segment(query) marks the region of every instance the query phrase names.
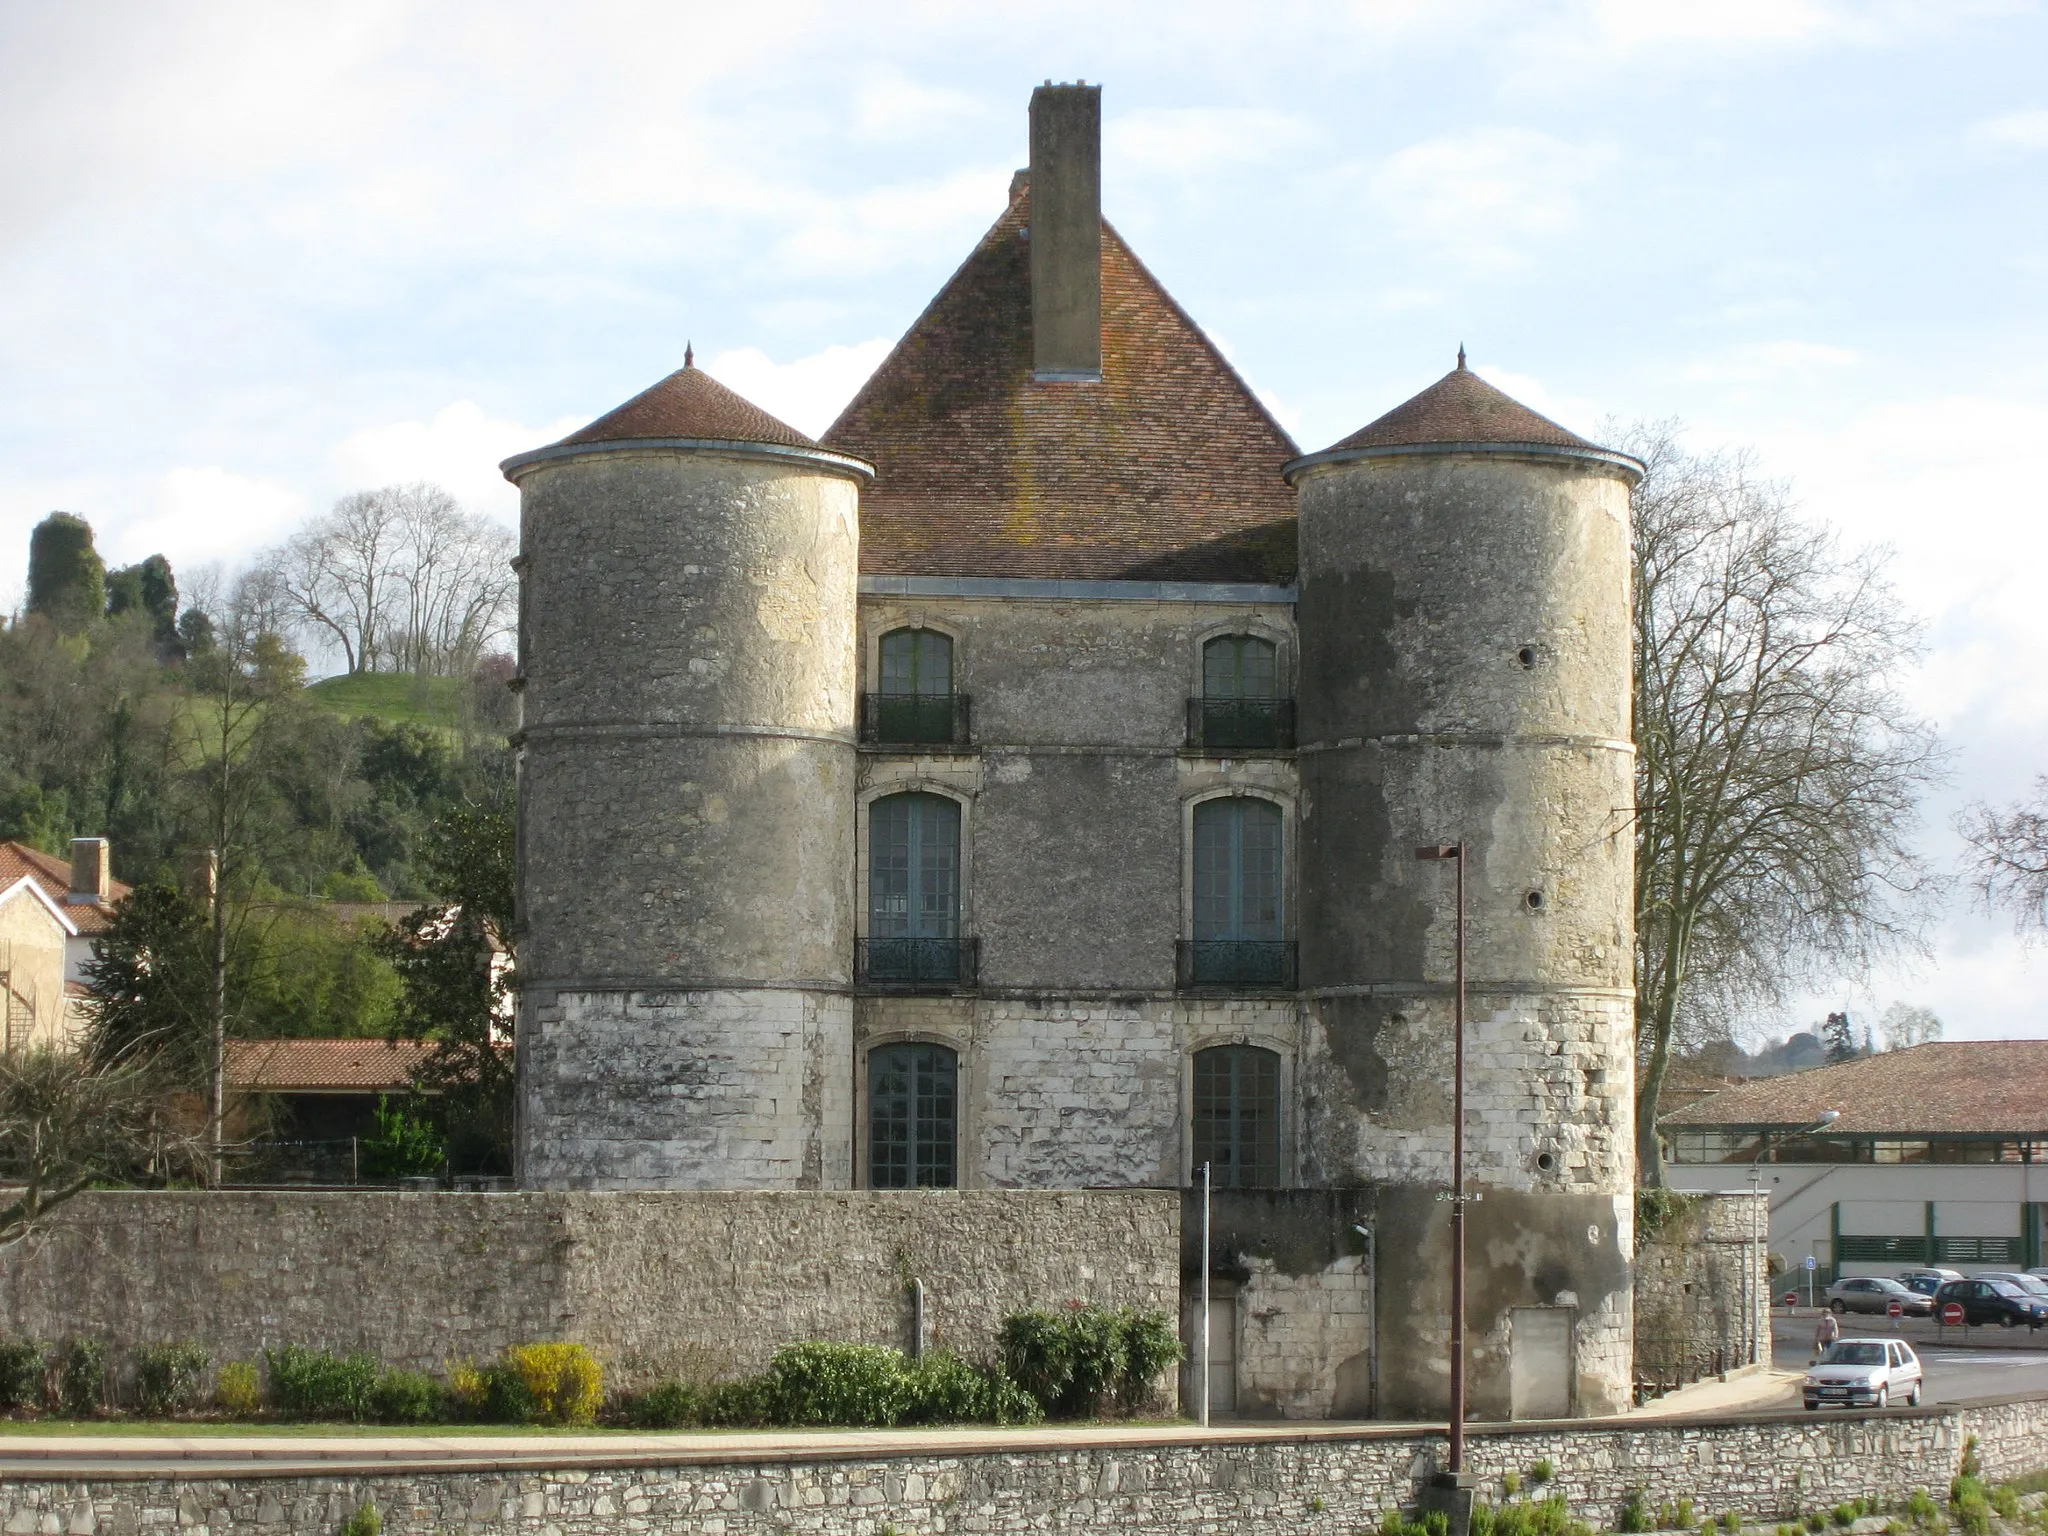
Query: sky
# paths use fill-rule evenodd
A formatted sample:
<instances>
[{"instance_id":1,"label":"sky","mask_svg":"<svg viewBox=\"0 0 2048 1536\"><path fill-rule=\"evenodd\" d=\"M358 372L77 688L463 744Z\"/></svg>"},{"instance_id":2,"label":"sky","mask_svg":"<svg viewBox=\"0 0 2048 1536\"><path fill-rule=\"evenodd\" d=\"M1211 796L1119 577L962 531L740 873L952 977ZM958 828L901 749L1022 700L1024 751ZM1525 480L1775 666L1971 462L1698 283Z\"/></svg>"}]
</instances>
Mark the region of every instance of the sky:
<instances>
[{"instance_id":1,"label":"sky","mask_svg":"<svg viewBox=\"0 0 2048 1536\"><path fill-rule=\"evenodd\" d=\"M1926 803L1928 857L1954 868L1960 807L2017 798L2048 765L2048 495L2037 469L2048 431L2048 9L2000 0L1500 0L1290 4L646 3L129 3L0 4L0 332L0 604L19 602L29 528L53 508L87 516L112 562L164 552L179 571L235 566L350 490L425 477L509 523L517 504L495 463L597 416L679 366L686 340L713 374L805 430L821 430L1000 212L1011 171L1025 160L1028 91L1045 78L1104 84L1104 211L1308 450L1328 445L1436 379L1464 342L1482 375L1583 433L1608 420L1678 420L1696 449L1746 445L1849 544L1888 546L1899 591L1927 626L1924 665L1905 687L1954 750L1953 779ZM1933 1007L1954 1037L2048 1034L2048 960L1956 891L1930 935L1931 955L1802 995L1777 1023L1801 1028L1843 1005L1862 1023L1893 1000Z\"/></svg>"}]
</instances>

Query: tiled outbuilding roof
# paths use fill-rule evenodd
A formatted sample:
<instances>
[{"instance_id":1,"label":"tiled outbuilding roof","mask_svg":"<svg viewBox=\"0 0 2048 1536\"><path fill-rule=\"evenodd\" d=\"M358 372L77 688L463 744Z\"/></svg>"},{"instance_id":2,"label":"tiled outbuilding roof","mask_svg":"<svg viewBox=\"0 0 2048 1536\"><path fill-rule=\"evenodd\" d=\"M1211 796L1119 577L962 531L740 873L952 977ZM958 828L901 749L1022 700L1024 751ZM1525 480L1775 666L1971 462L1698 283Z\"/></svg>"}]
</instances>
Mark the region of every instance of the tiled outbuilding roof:
<instances>
[{"instance_id":1,"label":"tiled outbuilding roof","mask_svg":"<svg viewBox=\"0 0 2048 1536\"><path fill-rule=\"evenodd\" d=\"M1931 1043L1778 1077L1755 1079L1710 1095L1663 1118L1663 1125L1678 1127L1806 1127L1830 1109L1840 1112L1825 1134L1918 1137L1985 1135L2048 1135L2048 1039Z\"/></svg>"},{"instance_id":2,"label":"tiled outbuilding roof","mask_svg":"<svg viewBox=\"0 0 2048 1536\"><path fill-rule=\"evenodd\" d=\"M697 368L687 352L685 366L595 421L559 441L560 447L639 439L690 439L767 444L800 448L817 448L816 441L767 413Z\"/></svg>"},{"instance_id":3,"label":"tiled outbuilding roof","mask_svg":"<svg viewBox=\"0 0 2048 1536\"><path fill-rule=\"evenodd\" d=\"M115 906L130 893L130 887L118 881L109 881L109 901L70 903L71 863L16 841L0 842L0 891L11 887L24 876L32 877L52 902L65 912L81 935L89 937L105 933L112 927Z\"/></svg>"},{"instance_id":4,"label":"tiled outbuilding roof","mask_svg":"<svg viewBox=\"0 0 2048 1536\"><path fill-rule=\"evenodd\" d=\"M226 1051L226 1076L229 1086L242 1091L287 1092L394 1092L407 1090L432 1048L423 1042L353 1038L229 1040Z\"/></svg>"},{"instance_id":5,"label":"tiled outbuilding roof","mask_svg":"<svg viewBox=\"0 0 2048 1536\"><path fill-rule=\"evenodd\" d=\"M1283 582L1294 575L1295 496L1279 472L1297 448L1227 362L1106 222L1102 226L1103 371L1100 382L1034 380L1027 184L821 440L825 446L873 461L878 477L861 495L860 569L864 575Z\"/></svg>"},{"instance_id":6,"label":"tiled outbuilding roof","mask_svg":"<svg viewBox=\"0 0 2048 1536\"><path fill-rule=\"evenodd\" d=\"M1589 449L1595 446L1511 398L1466 367L1461 349L1458 367L1434 384L1334 445L1330 452L1364 448L1469 443L1494 445L1521 444Z\"/></svg>"}]
</instances>

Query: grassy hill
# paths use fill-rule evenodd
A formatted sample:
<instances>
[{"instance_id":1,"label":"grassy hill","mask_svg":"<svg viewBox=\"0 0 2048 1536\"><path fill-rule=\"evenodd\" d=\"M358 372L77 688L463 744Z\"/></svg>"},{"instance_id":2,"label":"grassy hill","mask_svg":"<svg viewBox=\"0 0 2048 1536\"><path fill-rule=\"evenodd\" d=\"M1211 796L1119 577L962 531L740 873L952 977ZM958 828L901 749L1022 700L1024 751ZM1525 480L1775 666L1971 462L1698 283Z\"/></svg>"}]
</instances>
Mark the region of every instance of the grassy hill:
<instances>
[{"instance_id":1,"label":"grassy hill","mask_svg":"<svg viewBox=\"0 0 2048 1536\"><path fill-rule=\"evenodd\" d=\"M326 708L349 718L369 717L453 732L461 729L469 684L465 679L445 677L421 677L399 672L333 676L310 685L307 694Z\"/></svg>"}]
</instances>

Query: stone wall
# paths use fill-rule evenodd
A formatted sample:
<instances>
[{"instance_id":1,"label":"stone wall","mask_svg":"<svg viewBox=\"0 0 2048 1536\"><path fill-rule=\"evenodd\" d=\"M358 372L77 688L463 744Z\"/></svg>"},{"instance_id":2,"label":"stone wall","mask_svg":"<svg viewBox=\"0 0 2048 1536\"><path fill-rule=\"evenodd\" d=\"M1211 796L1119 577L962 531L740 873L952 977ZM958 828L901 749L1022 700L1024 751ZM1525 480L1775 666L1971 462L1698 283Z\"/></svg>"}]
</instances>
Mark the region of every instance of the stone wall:
<instances>
[{"instance_id":1,"label":"stone wall","mask_svg":"<svg viewBox=\"0 0 2048 1536\"><path fill-rule=\"evenodd\" d=\"M897 1436L887 1450L807 1449L799 1436L764 1451L677 1441L672 1449L567 1449L541 1460L478 1448L469 1468L391 1469L386 1446L321 1476L283 1467L237 1477L195 1465L187 1476L110 1479L103 1467L68 1477L15 1458L0 1485L0 1529L74 1536L190 1535L330 1536L365 1501L376 1504L391 1535L613 1536L616 1531L762 1536L792 1532L877 1535L887 1527L932 1536L1113 1530L1128 1536L1257 1530L1261 1536L1351 1536L1412 1499L1444 1453L1440 1436L1386 1430L1250 1434L1015 1432L1003 1435ZM1632 1489L1653 1505L1689 1497L1703 1513L1739 1510L1750 1522L1780 1520L1863 1496L1893 1503L1920 1489L1943 1495L1970 1433L1993 1480L2048 1469L2048 1398L1958 1408L1892 1411L1881 1415L1472 1429L1466 1445L1486 1499L1500 1498L1500 1476L1548 1458L1574 1514L1610 1529Z\"/></svg>"},{"instance_id":2,"label":"stone wall","mask_svg":"<svg viewBox=\"0 0 2048 1536\"><path fill-rule=\"evenodd\" d=\"M0 1336L57 1339L72 1333L99 1335L121 1355L141 1345L195 1338L225 1361L284 1344L369 1351L387 1363L440 1372L455 1357L488 1358L509 1345L546 1338L585 1342L609 1362L613 1381L629 1383L673 1370L706 1377L759 1370L780 1343L814 1338L906 1346L910 1341L909 1279L926 1285L928 1342L977 1358L991 1354L1002 1317L1015 1309L1076 1299L1176 1311L1179 1287L1177 1192L1020 1192L904 1191L452 1194L125 1192L79 1196L37 1243L0 1252Z\"/></svg>"},{"instance_id":3,"label":"stone wall","mask_svg":"<svg viewBox=\"0 0 2048 1536\"><path fill-rule=\"evenodd\" d=\"M1769 1196L1744 1192L1693 1195L1654 1238L1639 1245L1634 1276L1635 1372L1638 1381L1679 1383L1769 1358L1771 1288L1767 1271Z\"/></svg>"}]
</instances>

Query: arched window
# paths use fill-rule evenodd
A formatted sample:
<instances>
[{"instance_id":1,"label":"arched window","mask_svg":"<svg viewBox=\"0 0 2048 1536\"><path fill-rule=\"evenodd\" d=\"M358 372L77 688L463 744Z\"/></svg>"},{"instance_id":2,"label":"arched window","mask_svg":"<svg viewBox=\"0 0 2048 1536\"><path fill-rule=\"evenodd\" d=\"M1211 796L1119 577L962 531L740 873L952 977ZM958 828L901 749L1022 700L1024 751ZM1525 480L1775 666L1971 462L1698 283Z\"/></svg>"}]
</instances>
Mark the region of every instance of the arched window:
<instances>
[{"instance_id":1,"label":"arched window","mask_svg":"<svg viewBox=\"0 0 2048 1536\"><path fill-rule=\"evenodd\" d=\"M881 637L878 690L868 705L868 738L879 743L951 743L965 738L953 682L953 643L949 636L935 630L908 628L889 632Z\"/></svg>"},{"instance_id":2,"label":"arched window","mask_svg":"<svg viewBox=\"0 0 2048 1536\"><path fill-rule=\"evenodd\" d=\"M950 1188L956 1185L956 1057L954 1051L938 1045L905 1043L880 1047L869 1055L870 1188Z\"/></svg>"},{"instance_id":3,"label":"arched window","mask_svg":"<svg viewBox=\"0 0 2048 1536\"><path fill-rule=\"evenodd\" d=\"M1275 748L1292 744L1292 700L1283 697L1277 648L1272 641L1250 635L1227 635L1211 639L1204 644L1202 696L1191 710L1191 745L1207 748Z\"/></svg>"},{"instance_id":4,"label":"arched window","mask_svg":"<svg viewBox=\"0 0 2048 1536\"><path fill-rule=\"evenodd\" d=\"M870 857L868 935L865 944L864 978L877 981L948 982L963 980L960 929L960 807L953 800L933 794L909 793L879 798L870 806Z\"/></svg>"},{"instance_id":5,"label":"arched window","mask_svg":"<svg viewBox=\"0 0 2048 1536\"><path fill-rule=\"evenodd\" d=\"M1193 1065L1192 1167L1197 1170L1208 1162L1214 1188L1274 1188L1280 1181L1279 1091L1280 1061L1276 1052L1252 1046L1234 1045L1197 1051Z\"/></svg>"}]
</instances>

